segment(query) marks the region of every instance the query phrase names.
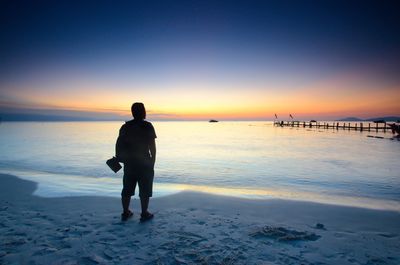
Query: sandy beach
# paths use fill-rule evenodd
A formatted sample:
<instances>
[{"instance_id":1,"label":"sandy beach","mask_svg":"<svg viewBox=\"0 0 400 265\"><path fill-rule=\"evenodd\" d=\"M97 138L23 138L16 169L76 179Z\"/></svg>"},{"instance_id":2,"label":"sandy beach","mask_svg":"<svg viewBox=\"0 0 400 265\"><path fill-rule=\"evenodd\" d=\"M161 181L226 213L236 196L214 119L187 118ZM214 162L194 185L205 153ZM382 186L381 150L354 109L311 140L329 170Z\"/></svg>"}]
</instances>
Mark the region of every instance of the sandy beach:
<instances>
[{"instance_id":1,"label":"sandy beach","mask_svg":"<svg viewBox=\"0 0 400 265\"><path fill-rule=\"evenodd\" d=\"M151 209L155 214L155 218L147 223L139 223L138 198L133 201L134 217L126 222L120 222L120 202L118 198L102 197L81 197L43 198L31 195L37 184L14 176L2 174L0 180L0 264L7 264L400 264L400 213L394 212L292 201L276 200L254 200L190 192L184 192L151 200Z\"/></svg>"},{"instance_id":2,"label":"sandy beach","mask_svg":"<svg viewBox=\"0 0 400 265\"><path fill-rule=\"evenodd\" d=\"M0 221L0 265L334 265L400 265L400 74L400 1L246 1L187 0L159 1L18 1L4 0L0 6Z\"/></svg>"}]
</instances>

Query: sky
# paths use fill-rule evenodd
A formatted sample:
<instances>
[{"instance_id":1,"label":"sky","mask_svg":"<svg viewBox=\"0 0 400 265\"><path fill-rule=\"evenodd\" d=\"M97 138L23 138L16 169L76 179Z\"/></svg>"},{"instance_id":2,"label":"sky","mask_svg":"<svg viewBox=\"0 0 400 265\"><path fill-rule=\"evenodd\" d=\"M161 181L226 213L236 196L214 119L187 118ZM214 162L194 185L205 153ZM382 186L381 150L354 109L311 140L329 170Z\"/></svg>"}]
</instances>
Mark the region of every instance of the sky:
<instances>
[{"instance_id":1,"label":"sky","mask_svg":"<svg viewBox=\"0 0 400 265\"><path fill-rule=\"evenodd\" d=\"M150 120L272 120L277 113L279 119L288 119L290 113L297 119L313 119L326 120L354 116L363 118L400 115L400 5L397 1L176 1L8 1L0 0L0 116L36 119L51 116L55 119L128 119L132 102L144 102Z\"/></svg>"}]
</instances>

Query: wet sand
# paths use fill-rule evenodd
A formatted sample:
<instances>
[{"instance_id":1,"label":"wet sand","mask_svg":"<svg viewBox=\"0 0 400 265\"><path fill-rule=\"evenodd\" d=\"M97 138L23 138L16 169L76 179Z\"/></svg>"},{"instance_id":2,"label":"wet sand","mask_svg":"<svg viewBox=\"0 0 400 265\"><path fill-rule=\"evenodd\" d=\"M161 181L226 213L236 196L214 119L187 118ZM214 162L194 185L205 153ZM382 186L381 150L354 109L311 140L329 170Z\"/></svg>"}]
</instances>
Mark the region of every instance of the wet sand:
<instances>
[{"instance_id":1,"label":"wet sand","mask_svg":"<svg viewBox=\"0 0 400 265\"><path fill-rule=\"evenodd\" d=\"M287 200L254 200L214 195L196 192L185 192L153 199L150 208L155 214L155 218L147 223L139 223L139 201L134 198L132 206L135 216L126 222L120 222L120 199L105 197L83 197L44 198L32 195L37 186L36 183L8 175L0 174L0 264L7 264L400 264L400 212L384 211Z\"/></svg>"}]
</instances>

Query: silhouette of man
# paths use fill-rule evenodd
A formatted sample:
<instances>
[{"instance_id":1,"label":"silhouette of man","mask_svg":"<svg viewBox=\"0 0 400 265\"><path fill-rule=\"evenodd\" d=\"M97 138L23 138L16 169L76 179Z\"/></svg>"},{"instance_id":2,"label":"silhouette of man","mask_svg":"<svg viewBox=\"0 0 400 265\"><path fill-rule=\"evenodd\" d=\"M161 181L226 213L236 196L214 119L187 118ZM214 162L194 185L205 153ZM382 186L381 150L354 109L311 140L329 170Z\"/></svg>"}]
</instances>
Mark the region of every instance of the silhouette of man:
<instances>
[{"instance_id":1,"label":"silhouette of man","mask_svg":"<svg viewBox=\"0 0 400 265\"><path fill-rule=\"evenodd\" d=\"M133 216L133 212L129 208L131 198L135 193L137 183L139 187L139 195L141 203L141 216L140 221L145 221L153 218L153 214L148 211L149 200L152 196L152 192L154 173L154 167L156 156L156 149L155 140L156 136L154 128L150 122L145 121L146 113L143 103L134 103L131 108L131 111L134 119L127 122L120 128L119 135L116 146L116 155L118 160L124 164L123 188L121 194L121 198L123 210L120 218L124 221Z\"/></svg>"}]
</instances>

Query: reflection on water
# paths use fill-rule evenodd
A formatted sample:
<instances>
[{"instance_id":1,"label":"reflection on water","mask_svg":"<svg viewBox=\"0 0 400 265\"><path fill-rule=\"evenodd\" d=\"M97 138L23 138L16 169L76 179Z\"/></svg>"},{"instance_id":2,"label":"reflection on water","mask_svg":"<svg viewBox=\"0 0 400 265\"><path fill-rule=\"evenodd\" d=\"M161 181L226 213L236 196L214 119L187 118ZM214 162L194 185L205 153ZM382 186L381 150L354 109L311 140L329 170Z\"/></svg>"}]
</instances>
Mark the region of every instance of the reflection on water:
<instances>
[{"instance_id":1,"label":"reflection on water","mask_svg":"<svg viewBox=\"0 0 400 265\"><path fill-rule=\"evenodd\" d=\"M157 135L157 156L155 194L163 195L187 189L235 196L298 199L354 205L389 208L400 208L400 180L398 176L397 160L400 149L400 142L383 139L370 138L366 135L376 135L375 132L357 132L353 131L274 127L271 122L222 122L218 123L198 122L153 122ZM106 167L105 160L113 155L115 141L121 122L67 122L45 123L26 122L28 123L1 123L0 128L0 144L2 148L0 155L0 171L4 173L13 173L39 182L38 194L46 196L60 196L82 194L98 194L119 197L122 173L115 174ZM390 133L378 135L390 138Z\"/></svg>"}]
</instances>

